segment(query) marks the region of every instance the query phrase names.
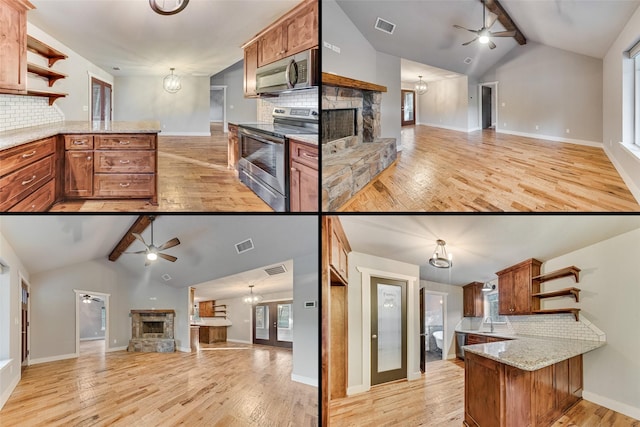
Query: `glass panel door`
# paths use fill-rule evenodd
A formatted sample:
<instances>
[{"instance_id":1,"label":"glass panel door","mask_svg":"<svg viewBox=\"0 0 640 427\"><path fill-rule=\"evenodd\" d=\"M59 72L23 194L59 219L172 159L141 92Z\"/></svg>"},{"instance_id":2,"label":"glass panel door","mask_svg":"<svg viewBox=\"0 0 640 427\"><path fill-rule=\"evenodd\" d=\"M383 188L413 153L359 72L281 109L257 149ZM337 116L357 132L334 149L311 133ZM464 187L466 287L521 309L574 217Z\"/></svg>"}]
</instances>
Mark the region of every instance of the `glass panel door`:
<instances>
[{"instance_id":1,"label":"glass panel door","mask_svg":"<svg viewBox=\"0 0 640 427\"><path fill-rule=\"evenodd\" d=\"M258 344L290 348L292 348L293 342L293 306L292 301L276 301L260 303L254 306L253 321L254 328L253 339L253 344Z\"/></svg>"},{"instance_id":2,"label":"glass panel door","mask_svg":"<svg viewBox=\"0 0 640 427\"><path fill-rule=\"evenodd\" d=\"M254 335L256 339L265 340L270 340L269 327L269 305L256 305L255 308L255 333Z\"/></svg>"},{"instance_id":3,"label":"glass panel door","mask_svg":"<svg viewBox=\"0 0 640 427\"><path fill-rule=\"evenodd\" d=\"M291 302L284 304L277 304L277 311L278 315L277 324L277 341L292 342L293 340L293 335L292 333L293 329L292 306Z\"/></svg>"},{"instance_id":4,"label":"glass panel door","mask_svg":"<svg viewBox=\"0 0 640 427\"><path fill-rule=\"evenodd\" d=\"M401 113L401 124L402 126L415 124L415 91L402 90Z\"/></svg>"},{"instance_id":5,"label":"glass panel door","mask_svg":"<svg viewBox=\"0 0 640 427\"><path fill-rule=\"evenodd\" d=\"M91 104L92 108L91 113L91 117L92 121L108 121L112 119L111 109L112 87L110 84L92 77L91 80Z\"/></svg>"}]
</instances>

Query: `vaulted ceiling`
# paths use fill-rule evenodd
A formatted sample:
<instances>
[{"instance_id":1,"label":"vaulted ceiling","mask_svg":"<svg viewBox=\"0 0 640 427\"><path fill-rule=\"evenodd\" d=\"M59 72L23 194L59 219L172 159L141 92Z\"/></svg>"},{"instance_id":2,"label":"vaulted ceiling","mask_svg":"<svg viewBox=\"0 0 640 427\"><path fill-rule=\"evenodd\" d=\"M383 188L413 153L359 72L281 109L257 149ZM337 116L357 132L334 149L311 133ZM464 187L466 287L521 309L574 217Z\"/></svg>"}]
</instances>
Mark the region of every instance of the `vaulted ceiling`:
<instances>
[{"instance_id":1,"label":"vaulted ceiling","mask_svg":"<svg viewBox=\"0 0 640 427\"><path fill-rule=\"evenodd\" d=\"M366 2L366 8L362 0L335 0L358 29L376 50L420 63L471 76L480 77L512 49L526 49L527 45L519 46L513 38L494 38L497 48L490 50L487 46L476 43L466 46L461 45L474 37L472 33L453 28L454 24L473 29L480 28L482 24L482 3L478 0L434 0L426 1L404 0L381 0ZM623 27L640 4L640 0L500 0L501 4L530 42L535 42L585 55L602 58ZM395 31L390 35L373 28L378 16L397 25ZM503 30L502 26L497 22L491 31ZM473 58L470 64L463 63L466 57Z\"/></svg>"},{"instance_id":2,"label":"vaulted ceiling","mask_svg":"<svg viewBox=\"0 0 640 427\"><path fill-rule=\"evenodd\" d=\"M317 232L317 218L306 216L205 216L159 215L154 224L154 242L158 245L174 237L179 237L181 244L165 251L179 259L174 263L159 259L148 267L144 266L144 255L124 254L113 264L127 271L134 280L154 281L176 287L185 287L208 282L256 269L289 262L297 256L305 254L317 254L318 247ZM31 275L37 274L92 260L107 262L108 255L135 220L136 216L111 215L107 216L67 216L46 215L42 216L0 216L0 231L12 246ZM226 298L247 293L247 280L261 280L261 293L291 290L291 281L282 280L285 276L268 279L265 272L256 271L211 284L220 287L220 297ZM242 254L237 253L234 245L251 238L255 248ZM144 250L144 245L136 240L127 251ZM141 234L146 242L150 243L150 229ZM168 282L161 278L165 273L172 277Z\"/></svg>"},{"instance_id":3,"label":"vaulted ceiling","mask_svg":"<svg viewBox=\"0 0 640 427\"><path fill-rule=\"evenodd\" d=\"M175 67L177 73L209 76L219 72L243 58L243 52L240 46L296 5L300 0L192 0L184 10L176 15L163 16L152 11L147 0L31 0L36 9L28 12L28 21L49 34L98 66L116 76L125 75L166 75L170 67ZM114 71L112 67L119 67L121 71Z\"/></svg>"}]
</instances>

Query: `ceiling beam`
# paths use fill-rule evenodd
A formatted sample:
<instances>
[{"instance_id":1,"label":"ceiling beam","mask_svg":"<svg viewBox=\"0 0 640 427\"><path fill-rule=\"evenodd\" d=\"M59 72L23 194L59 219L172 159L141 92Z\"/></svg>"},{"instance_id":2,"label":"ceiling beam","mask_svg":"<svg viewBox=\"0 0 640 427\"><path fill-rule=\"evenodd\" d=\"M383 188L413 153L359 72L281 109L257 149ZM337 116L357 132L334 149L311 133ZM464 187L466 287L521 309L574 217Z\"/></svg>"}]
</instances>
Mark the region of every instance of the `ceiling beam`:
<instances>
[{"instance_id":1,"label":"ceiling beam","mask_svg":"<svg viewBox=\"0 0 640 427\"><path fill-rule=\"evenodd\" d=\"M146 215L140 215L119 242L109 255L108 258L110 261L115 262L127 249L136 239L132 233L142 233L151 223L153 219L158 216Z\"/></svg>"},{"instance_id":2,"label":"ceiling beam","mask_svg":"<svg viewBox=\"0 0 640 427\"><path fill-rule=\"evenodd\" d=\"M507 31L517 31L514 37L519 44L522 45L526 44L526 38L506 11L503 7L498 0L480 0L487 8L491 12L497 15L499 21Z\"/></svg>"}]
</instances>

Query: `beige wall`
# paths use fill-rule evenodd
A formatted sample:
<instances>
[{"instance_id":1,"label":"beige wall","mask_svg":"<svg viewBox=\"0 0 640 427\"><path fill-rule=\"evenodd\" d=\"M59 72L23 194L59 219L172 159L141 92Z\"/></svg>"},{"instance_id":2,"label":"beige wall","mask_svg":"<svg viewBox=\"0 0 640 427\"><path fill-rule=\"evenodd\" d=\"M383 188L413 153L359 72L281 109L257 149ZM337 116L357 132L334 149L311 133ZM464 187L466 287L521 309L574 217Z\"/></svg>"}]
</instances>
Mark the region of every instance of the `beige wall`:
<instances>
[{"instance_id":1,"label":"beige wall","mask_svg":"<svg viewBox=\"0 0 640 427\"><path fill-rule=\"evenodd\" d=\"M416 123L467 132L468 128L468 89L467 76L455 78L430 82L428 92L423 95L417 97L419 104L419 112Z\"/></svg>"}]
</instances>

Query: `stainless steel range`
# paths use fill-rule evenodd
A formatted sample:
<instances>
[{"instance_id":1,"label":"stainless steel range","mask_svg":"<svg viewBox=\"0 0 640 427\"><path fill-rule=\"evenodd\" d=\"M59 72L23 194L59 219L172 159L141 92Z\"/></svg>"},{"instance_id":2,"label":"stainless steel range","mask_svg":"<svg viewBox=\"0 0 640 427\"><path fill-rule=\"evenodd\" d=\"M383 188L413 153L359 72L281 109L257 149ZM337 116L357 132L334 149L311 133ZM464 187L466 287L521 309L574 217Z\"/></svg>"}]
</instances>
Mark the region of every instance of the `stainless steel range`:
<instances>
[{"instance_id":1,"label":"stainless steel range","mask_svg":"<svg viewBox=\"0 0 640 427\"><path fill-rule=\"evenodd\" d=\"M273 113L274 123L239 124L239 179L276 211L281 212L289 211L289 157L288 136L318 133L318 111L308 108L286 107L275 107Z\"/></svg>"}]
</instances>

